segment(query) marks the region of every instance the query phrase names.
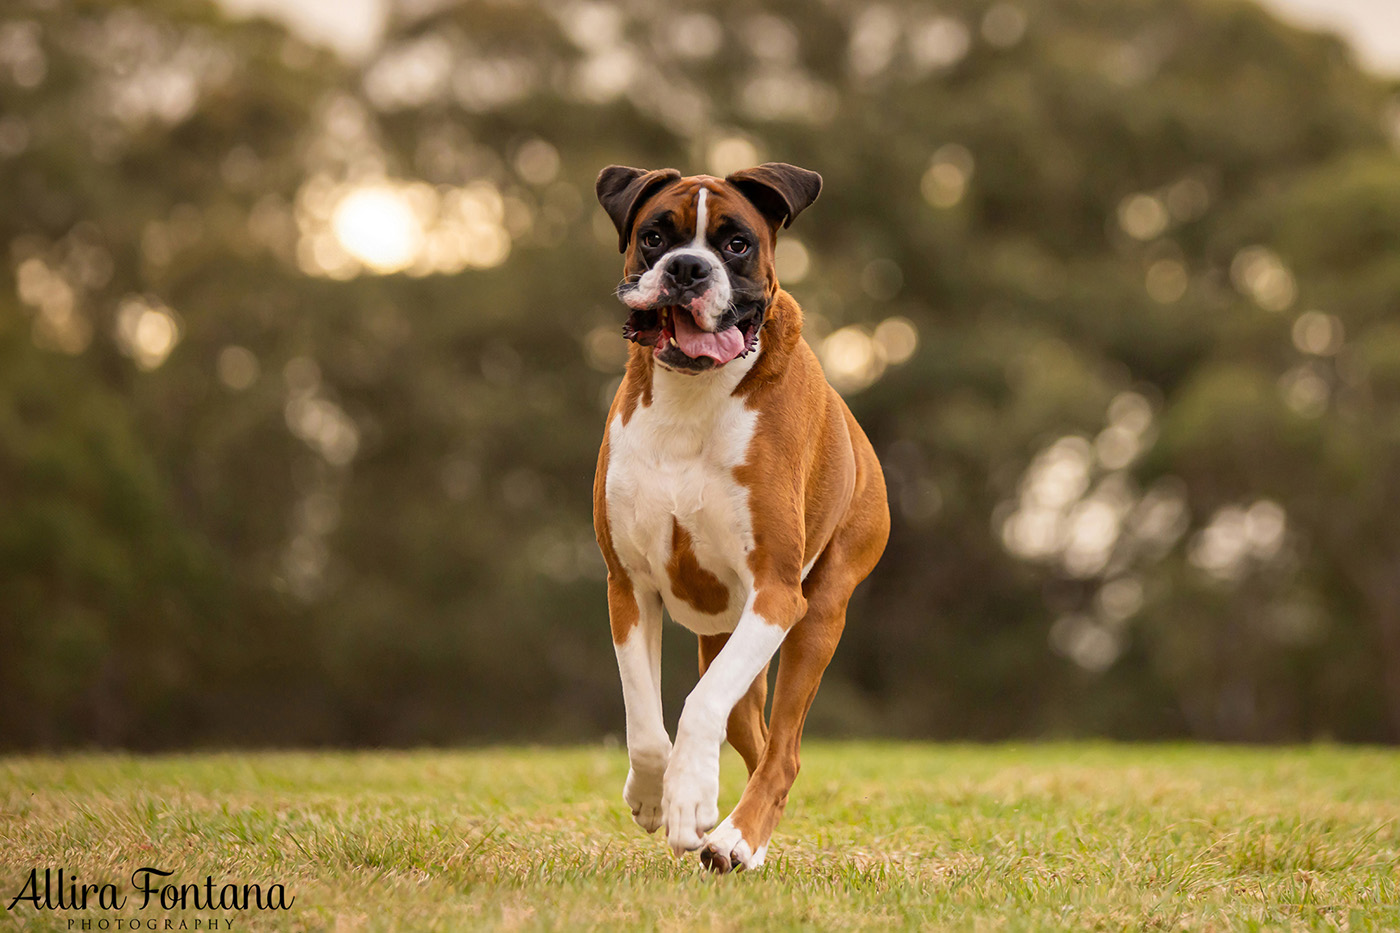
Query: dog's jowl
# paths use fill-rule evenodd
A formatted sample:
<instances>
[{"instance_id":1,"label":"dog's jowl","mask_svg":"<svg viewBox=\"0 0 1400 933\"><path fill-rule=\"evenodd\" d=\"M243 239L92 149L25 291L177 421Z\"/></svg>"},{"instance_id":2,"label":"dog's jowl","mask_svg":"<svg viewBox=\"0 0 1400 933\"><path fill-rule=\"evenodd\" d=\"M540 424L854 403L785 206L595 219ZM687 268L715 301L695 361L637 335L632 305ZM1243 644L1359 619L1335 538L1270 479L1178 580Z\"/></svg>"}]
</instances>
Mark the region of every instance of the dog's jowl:
<instances>
[{"instance_id":1,"label":"dog's jowl","mask_svg":"<svg viewBox=\"0 0 1400 933\"><path fill-rule=\"evenodd\" d=\"M881 469L870 444L801 335L802 310L777 281L773 260L777 235L817 198L821 176L793 165L770 163L720 178L610 166L598 178L596 194L617 228L626 265L618 296L630 311L623 333L632 342L626 372L609 413L594 485L595 530L608 568L608 606L626 709L630 768L623 794L637 822L649 832L663 827L676 852L700 849L702 862L717 871L760 866L798 770L803 721L843 629L848 598L882 556L890 519ZM701 677L681 712L674 744L664 726L659 680L662 610L698 636ZM749 778L738 805L721 823L717 807L720 747L726 736L747 764ZM779 658L770 721L764 721L769 668L775 653Z\"/></svg>"}]
</instances>

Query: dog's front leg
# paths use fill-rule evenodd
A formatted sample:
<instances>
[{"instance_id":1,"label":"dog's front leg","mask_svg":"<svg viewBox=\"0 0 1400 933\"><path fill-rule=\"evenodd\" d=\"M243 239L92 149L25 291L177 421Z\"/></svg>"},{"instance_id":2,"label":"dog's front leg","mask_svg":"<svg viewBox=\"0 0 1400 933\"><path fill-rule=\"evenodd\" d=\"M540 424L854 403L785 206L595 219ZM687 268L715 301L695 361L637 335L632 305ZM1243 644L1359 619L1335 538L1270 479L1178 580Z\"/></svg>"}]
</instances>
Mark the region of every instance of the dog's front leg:
<instances>
[{"instance_id":1,"label":"dog's front leg","mask_svg":"<svg viewBox=\"0 0 1400 933\"><path fill-rule=\"evenodd\" d=\"M662 824L663 780L671 750L671 742L664 724L660 685L662 607L659 594L654 592L638 593L629 580L617 580L610 575L608 587L609 612L625 707L629 771L623 792L624 800L638 824L650 834Z\"/></svg>"},{"instance_id":2,"label":"dog's front leg","mask_svg":"<svg viewBox=\"0 0 1400 933\"><path fill-rule=\"evenodd\" d=\"M799 586L763 589L757 598L751 596L735 629L687 699L678 724L676 742L665 772L663 810L669 843L678 854L701 847L705 834L718 823L719 756L729 714L778 650L788 630L806 608Z\"/></svg>"}]
</instances>

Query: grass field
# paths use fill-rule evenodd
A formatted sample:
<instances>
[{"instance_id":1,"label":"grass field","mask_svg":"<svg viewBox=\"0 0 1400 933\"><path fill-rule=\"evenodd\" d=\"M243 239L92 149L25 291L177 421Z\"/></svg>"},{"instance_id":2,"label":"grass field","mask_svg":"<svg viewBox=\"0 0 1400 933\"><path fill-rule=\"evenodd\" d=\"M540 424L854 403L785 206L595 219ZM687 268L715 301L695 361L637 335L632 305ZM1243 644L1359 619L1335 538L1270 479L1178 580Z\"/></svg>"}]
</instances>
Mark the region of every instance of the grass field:
<instances>
[{"instance_id":1,"label":"grass field","mask_svg":"<svg viewBox=\"0 0 1400 933\"><path fill-rule=\"evenodd\" d=\"M232 930L613 929L636 927L674 930L789 929L1400 929L1400 752L1328 747L1281 749L1061 744L987 747L808 743L801 775L764 870L720 877L708 876L693 857L675 862L662 839L637 830L620 801L626 754L619 749L505 749L455 752L222 754L144 758L105 755L0 759L0 910L7 907L35 869L63 867L81 883L113 883L129 899L121 910L37 910L26 900L0 915L0 927L82 930L81 920L141 921L140 929L193 928L195 919L232 920ZM140 909L129 878L142 865L173 872L171 883L281 883L296 902L285 911ZM743 768L727 751L721 808L737 799Z\"/></svg>"}]
</instances>

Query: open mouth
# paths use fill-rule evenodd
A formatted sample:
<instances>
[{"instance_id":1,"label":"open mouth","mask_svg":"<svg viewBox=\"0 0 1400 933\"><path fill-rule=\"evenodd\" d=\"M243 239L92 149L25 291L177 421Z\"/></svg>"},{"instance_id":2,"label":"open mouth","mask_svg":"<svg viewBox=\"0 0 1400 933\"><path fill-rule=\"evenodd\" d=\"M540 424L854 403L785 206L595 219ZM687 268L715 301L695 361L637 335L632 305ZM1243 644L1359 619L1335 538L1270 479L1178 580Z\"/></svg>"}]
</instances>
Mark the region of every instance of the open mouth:
<instances>
[{"instance_id":1,"label":"open mouth","mask_svg":"<svg viewBox=\"0 0 1400 933\"><path fill-rule=\"evenodd\" d=\"M755 347L764 316L762 306L742 311L731 311L720 318L720 328L712 332L699 327L690 311L674 304L634 311L623 328L624 337L641 345L654 347L654 355L666 364L689 369L701 369L724 365L734 359L747 356Z\"/></svg>"}]
</instances>

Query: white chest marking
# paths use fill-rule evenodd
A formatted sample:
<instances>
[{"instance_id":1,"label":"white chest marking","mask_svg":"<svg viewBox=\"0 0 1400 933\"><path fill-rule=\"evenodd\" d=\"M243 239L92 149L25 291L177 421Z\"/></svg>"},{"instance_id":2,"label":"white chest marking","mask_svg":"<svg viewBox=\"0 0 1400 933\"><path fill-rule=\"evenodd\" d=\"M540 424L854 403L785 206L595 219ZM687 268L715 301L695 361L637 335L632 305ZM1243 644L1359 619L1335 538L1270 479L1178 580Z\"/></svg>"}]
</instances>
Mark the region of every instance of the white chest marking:
<instances>
[{"instance_id":1,"label":"white chest marking","mask_svg":"<svg viewBox=\"0 0 1400 933\"><path fill-rule=\"evenodd\" d=\"M673 619L699 635L733 631L753 585L747 559L754 545L747 489L735 480L733 469L746 461L759 416L731 393L759 355L755 353L710 372L688 377L655 367L651 406L638 406L625 426L620 415L609 426L609 458L606 482L607 512L615 551L637 587L658 592ZM673 529L676 522L688 533L697 563L729 590L728 607L718 615L700 611L675 591L668 567L673 555Z\"/></svg>"}]
</instances>

